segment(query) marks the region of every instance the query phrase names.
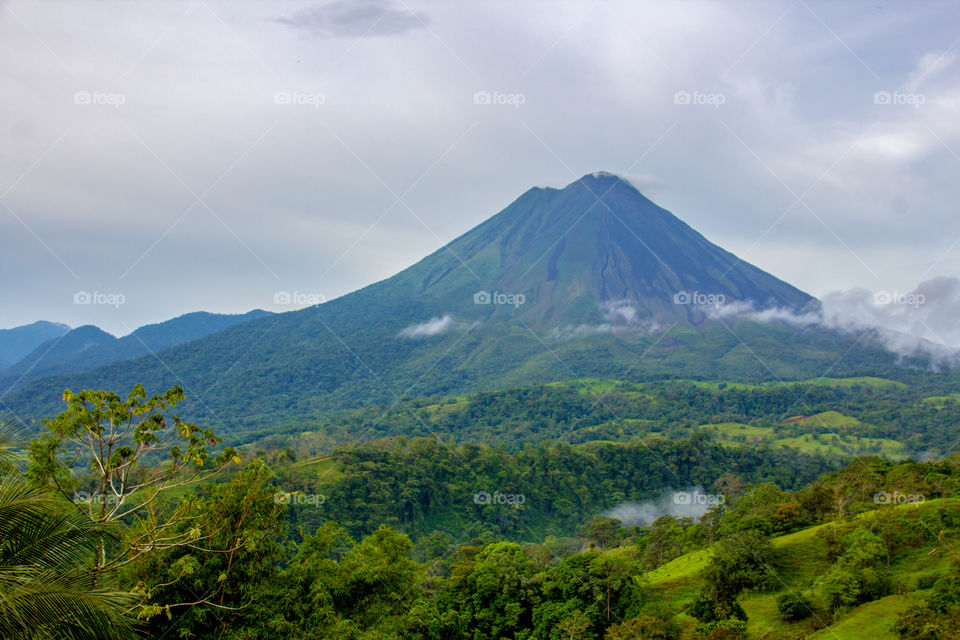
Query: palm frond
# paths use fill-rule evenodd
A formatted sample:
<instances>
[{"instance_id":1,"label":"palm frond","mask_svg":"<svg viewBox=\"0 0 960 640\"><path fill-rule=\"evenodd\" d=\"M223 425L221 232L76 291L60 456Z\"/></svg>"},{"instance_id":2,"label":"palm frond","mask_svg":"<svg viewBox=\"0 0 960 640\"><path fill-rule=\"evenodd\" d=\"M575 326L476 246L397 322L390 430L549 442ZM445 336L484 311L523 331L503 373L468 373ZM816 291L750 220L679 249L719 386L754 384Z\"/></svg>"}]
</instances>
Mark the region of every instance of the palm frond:
<instances>
[{"instance_id":1,"label":"palm frond","mask_svg":"<svg viewBox=\"0 0 960 640\"><path fill-rule=\"evenodd\" d=\"M101 585L103 578L90 569L97 545L110 533L60 499L44 491L30 487L18 477L0 477L0 638L63 638L67 640L107 640L130 637L133 624L126 611L133 602L133 595L110 590Z\"/></svg>"},{"instance_id":2,"label":"palm frond","mask_svg":"<svg viewBox=\"0 0 960 640\"><path fill-rule=\"evenodd\" d=\"M29 439L29 435L23 426L13 421L5 419L0 419L0 471L4 471L13 468L16 463L23 461L25 457L21 449Z\"/></svg>"}]
</instances>

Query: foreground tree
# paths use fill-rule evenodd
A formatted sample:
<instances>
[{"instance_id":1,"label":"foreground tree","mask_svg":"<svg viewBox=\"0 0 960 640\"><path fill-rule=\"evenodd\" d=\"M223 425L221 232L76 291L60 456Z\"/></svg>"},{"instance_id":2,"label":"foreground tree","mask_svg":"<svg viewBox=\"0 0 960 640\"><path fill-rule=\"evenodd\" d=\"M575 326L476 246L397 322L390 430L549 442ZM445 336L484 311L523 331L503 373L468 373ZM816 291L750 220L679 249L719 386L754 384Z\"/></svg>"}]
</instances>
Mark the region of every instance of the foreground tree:
<instances>
[{"instance_id":1,"label":"foreground tree","mask_svg":"<svg viewBox=\"0 0 960 640\"><path fill-rule=\"evenodd\" d=\"M203 429L167 413L185 398L182 387L174 386L161 395L147 396L143 385L136 385L124 399L111 391L89 390L76 393L66 389L63 398L68 408L56 417L45 421L47 432L31 444L28 476L34 483L53 486L75 503L74 509L98 525L93 566L95 575L130 575L170 553L181 562L172 576L159 570L142 578L134 590L140 598L134 606L139 618L151 618L163 613L169 616L171 605L228 610L223 602L226 577L215 576L213 585L199 585L195 579L185 593L172 588L176 583L190 579L204 556L215 555L231 559L249 539L236 533L237 524L233 518L211 519L189 487L214 486L209 481L229 464L240 461L233 449L227 448L215 455L209 450L221 441L210 429ZM222 576L230 574L230 562ZM179 595L181 599L173 601L166 598Z\"/></svg>"},{"instance_id":2,"label":"foreground tree","mask_svg":"<svg viewBox=\"0 0 960 640\"><path fill-rule=\"evenodd\" d=\"M103 530L80 514L63 509L59 501L41 491L29 488L22 480L8 477L0 479L0 609L0 637L10 640L76 639L105 640L128 637L132 621L125 610L133 601L132 594L106 589L98 585L98 573L90 569Z\"/></svg>"},{"instance_id":3,"label":"foreground tree","mask_svg":"<svg viewBox=\"0 0 960 640\"><path fill-rule=\"evenodd\" d=\"M138 612L141 617L149 620L149 631L155 637L161 637L173 623L181 637L230 639L229 630L249 625L251 620L262 623L264 610L254 607L256 598L273 598L277 595L263 592L264 587L273 587L281 565L289 559L285 551L287 505L275 501L276 487L268 485L273 476L269 468L256 458L234 475L229 482L210 483L200 488L198 495L185 498L178 508L188 505L190 518L183 521L181 527L195 529L194 537L204 540L202 550L189 545L168 548L144 555L121 570L118 574L129 583L136 584L143 599ZM175 528L170 535L179 534L181 530Z\"/></svg>"},{"instance_id":4,"label":"foreground tree","mask_svg":"<svg viewBox=\"0 0 960 640\"><path fill-rule=\"evenodd\" d=\"M66 389L63 397L68 409L46 422L47 434L31 446L30 476L36 480L52 484L84 509L93 521L103 524L122 522L132 525L116 529L117 540L109 552L102 537L96 560L97 570L110 570L121 567L148 553L184 545L198 547L204 542L195 528L182 526L185 520L192 518L186 506L164 513L163 498L182 488L208 479L232 462L240 462L233 449L227 448L212 459L208 448L221 442L210 429L202 429L175 416L168 417L163 414L184 399L183 389L175 385L163 394L148 398L143 385L136 385L124 400L116 392L89 390L76 393ZM87 463L92 476L91 491L79 491L69 472L78 463Z\"/></svg>"},{"instance_id":5,"label":"foreground tree","mask_svg":"<svg viewBox=\"0 0 960 640\"><path fill-rule=\"evenodd\" d=\"M105 640L128 637L132 628L132 620L126 609L134 601L131 594L100 587L99 574L91 569L96 549L105 533L104 529L47 491L30 486L13 466L10 453L16 432L8 427L0 426L0 589L0 637L11 640Z\"/></svg>"}]
</instances>

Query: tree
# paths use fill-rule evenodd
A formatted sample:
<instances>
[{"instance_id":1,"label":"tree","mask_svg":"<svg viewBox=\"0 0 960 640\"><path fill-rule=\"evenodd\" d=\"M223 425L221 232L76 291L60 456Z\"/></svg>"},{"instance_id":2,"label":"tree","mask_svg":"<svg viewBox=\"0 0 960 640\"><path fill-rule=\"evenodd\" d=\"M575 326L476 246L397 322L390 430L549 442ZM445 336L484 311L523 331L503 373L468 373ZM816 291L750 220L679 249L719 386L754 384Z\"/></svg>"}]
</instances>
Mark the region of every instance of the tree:
<instances>
[{"instance_id":1,"label":"tree","mask_svg":"<svg viewBox=\"0 0 960 640\"><path fill-rule=\"evenodd\" d=\"M103 524L137 519L143 526L135 529L117 528L118 540L113 557L109 558L102 538L95 563L98 571L122 567L144 554L182 545L197 546L202 541L191 527L172 534L187 516L183 509L161 516L162 497L177 489L208 479L232 462L240 462L232 448L225 449L211 461L208 448L221 442L210 429L201 429L174 416L168 418L163 414L184 399L183 389L176 385L164 393L147 398L144 386L137 384L124 400L114 392L88 390L76 393L66 389L63 398L68 408L53 419L45 420L47 434L40 444L31 449L31 476L54 484L69 497L61 482L76 462L87 462L93 478L92 493L74 493L74 500L84 507L93 521Z\"/></svg>"},{"instance_id":2,"label":"tree","mask_svg":"<svg viewBox=\"0 0 960 640\"><path fill-rule=\"evenodd\" d=\"M881 597L889 591L889 577L881 561L888 555L881 538L863 527L859 527L841 538L839 542L842 553L837 561L823 577L818 586L827 600L835 610Z\"/></svg>"},{"instance_id":3,"label":"tree","mask_svg":"<svg viewBox=\"0 0 960 640\"><path fill-rule=\"evenodd\" d=\"M14 465L11 451L20 436L19 431L7 425L0 425L0 579L0 637L11 640L108 640L124 637L134 624L126 609L133 599L130 593L108 589L97 583L98 573L92 570L94 551L106 531L47 491L29 486Z\"/></svg>"},{"instance_id":4,"label":"tree","mask_svg":"<svg viewBox=\"0 0 960 640\"><path fill-rule=\"evenodd\" d=\"M902 640L955 640L960 638L960 617L956 616L950 618L940 615L930 607L920 605L912 608L903 613L892 628Z\"/></svg>"},{"instance_id":5,"label":"tree","mask_svg":"<svg viewBox=\"0 0 960 640\"><path fill-rule=\"evenodd\" d=\"M599 552L590 551L570 556L537 577L543 602L533 610L533 637L551 637L558 623L567 618L578 617L582 614L588 617L594 625L602 629L604 617L602 612L605 589L601 576L593 562L602 556Z\"/></svg>"},{"instance_id":6,"label":"tree","mask_svg":"<svg viewBox=\"0 0 960 640\"><path fill-rule=\"evenodd\" d=\"M774 515L774 519L775 523L774 527L777 532L788 532L798 528L806 524L806 514L800 504L793 502L782 505L778 508Z\"/></svg>"},{"instance_id":7,"label":"tree","mask_svg":"<svg viewBox=\"0 0 960 640\"><path fill-rule=\"evenodd\" d=\"M747 617L744 610L735 597L727 593L720 593L709 590L705 590L698 595L688 608L690 615L702 623L714 623L731 619L746 621Z\"/></svg>"},{"instance_id":8,"label":"tree","mask_svg":"<svg viewBox=\"0 0 960 640\"><path fill-rule=\"evenodd\" d=\"M955 609L960 609L960 575L955 574L939 578L934 584L932 591L928 599L928 605L933 609L940 612L945 612Z\"/></svg>"},{"instance_id":9,"label":"tree","mask_svg":"<svg viewBox=\"0 0 960 640\"><path fill-rule=\"evenodd\" d=\"M64 509L57 500L41 491L29 488L22 480L7 477L0 479L0 622L0 637L10 640L105 640L124 637L134 621L125 612L133 599L130 593L103 588L97 584L99 574L91 569L94 553L104 531L78 512Z\"/></svg>"},{"instance_id":10,"label":"tree","mask_svg":"<svg viewBox=\"0 0 960 640\"><path fill-rule=\"evenodd\" d=\"M349 551L355 544L338 525L328 523L306 536L285 568L270 578L254 585L255 596L249 609L245 612L247 621L240 637L260 640L279 638L294 640L306 640L317 637L334 637L329 627L338 621L337 604L333 594L342 588L342 576L336 559Z\"/></svg>"},{"instance_id":11,"label":"tree","mask_svg":"<svg viewBox=\"0 0 960 640\"><path fill-rule=\"evenodd\" d=\"M690 614L704 624L699 629L708 635L717 632L739 634L747 615L738 601L738 596L747 588L768 587L772 581L771 568L773 553L771 541L752 528L721 539L714 548L712 560L703 571L704 589L690 607Z\"/></svg>"},{"instance_id":12,"label":"tree","mask_svg":"<svg viewBox=\"0 0 960 640\"><path fill-rule=\"evenodd\" d=\"M769 539L754 530L748 530L741 533L728 536L716 544L711 562L704 570L703 575L708 588L716 593L728 595L734 598L748 588L763 588L771 586L775 578L771 568L774 561L773 547Z\"/></svg>"},{"instance_id":13,"label":"tree","mask_svg":"<svg viewBox=\"0 0 960 640\"><path fill-rule=\"evenodd\" d=\"M589 617L580 610L575 610L570 617L565 618L558 623L556 629L560 638L564 640L578 640L582 639L592 623Z\"/></svg>"},{"instance_id":14,"label":"tree","mask_svg":"<svg viewBox=\"0 0 960 640\"><path fill-rule=\"evenodd\" d=\"M445 637L468 638L475 640L491 640L514 638L519 630L527 628L531 625L531 614L537 603L537 586L534 580L534 566L520 545L507 542L499 542L488 545L474 557L461 559L451 567L451 580L437 599L449 612L447 623L451 628Z\"/></svg>"},{"instance_id":15,"label":"tree","mask_svg":"<svg viewBox=\"0 0 960 640\"><path fill-rule=\"evenodd\" d=\"M621 527L621 521L617 519L600 516L593 516L583 530L584 536L588 539L599 543L601 548L604 549L618 538Z\"/></svg>"},{"instance_id":16,"label":"tree","mask_svg":"<svg viewBox=\"0 0 960 640\"><path fill-rule=\"evenodd\" d=\"M722 534L725 534L755 530L765 534L771 533L774 528L774 516L777 510L786 500L785 494L775 485L771 483L764 483L750 489L733 501L732 506L726 510Z\"/></svg>"},{"instance_id":17,"label":"tree","mask_svg":"<svg viewBox=\"0 0 960 640\"><path fill-rule=\"evenodd\" d=\"M237 546L231 549L206 547L233 523L226 520L205 520L195 496L181 497L185 488L206 481L239 458L231 447L215 455L209 450L221 442L211 429L203 429L166 413L184 399L183 388L174 385L163 394L148 397L143 386L137 384L124 399L111 391L87 390L75 393L67 389L62 397L68 408L54 418L45 420L46 434L31 446L28 474L34 481L54 486L70 499L89 518L111 534L99 533L94 560L94 576L135 569L132 564L152 563L167 550L186 550L173 582L192 574L196 553L234 554L245 541L239 536L232 536ZM175 603L151 601L151 595L163 587L170 593L171 581L152 574L137 588L141 598L138 615L149 618ZM200 590L207 595L195 597L192 589L180 604L221 606L224 584L217 584L217 588ZM73 474L79 465L86 465L90 472L77 477Z\"/></svg>"},{"instance_id":18,"label":"tree","mask_svg":"<svg viewBox=\"0 0 960 640\"><path fill-rule=\"evenodd\" d=\"M351 618L366 627L404 614L416 596L416 589L422 575L422 566L410 559L409 555L412 545L408 536L382 526L351 549L338 564L341 581L333 591L333 596L343 616Z\"/></svg>"},{"instance_id":19,"label":"tree","mask_svg":"<svg viewBox=\"0 0 960 640\"><path fill-rule=\"evenodd\" d=\"M620 595L632 582L633 576L639 573L634 558L626 553L618 553L621 549L616 549L599 556L590 562L590 572L598 577L604 591L604 597L605 622L609 624L611 616L611 602Z\"/></svg>"},{"instance_id":20,"label":"tree","mask_svg":"<svg viewBox=\"0 0 960 640\"><path fill-rule=\"evenodd\" d=\"M119 571L121 575L136 585L143 598L138 616L150 619L155 635L160 635L170 616L178 617L178 631L186 637L217 637L227 627L236 625L247 615L259 583L273 580L281 563L287 559L284 549L287 506L274 500L277 488L266 484L272 477L272 471L256 458L234 475L229 482L205 484L197 496L190 496L174 508L188 515L168 534L173 537L193 528L191 537L204 540L202 549L192 545L173 546L142 555Z\"/></svg>"},{"instance_id":21,"label":"tree","mask_svg":"<svg viewBox=\"0 0 960 640\"><path fill-rule=\"evenodd\" d=\"M746 624L745 620L734 617L709 623L700 623L695 629L693 640L741 640L746 637Z\"/></svg>"},{"instance_id":22,"label":"tree","mask_svg":"<svg viewBox=\"0 0 960 640\"><path fill-rule=\"evenodd\" d=\"M662 515L653 521L648 535L641 539L639 545L643 550L643 569L652 570L683 554L685 533L684 528L684 521L672 515Z\"/></svg>"},{"instance_id":23,"label":"tree","mask_svg":"<svg viewBox=\"0 0 960 640\"><path fill-rule=\"evenodd\" d=\"M679 636L679 627L672 622L659 617L645 615L635 618L630 618L619 624L610 625L604 636L605 640L676 640Z\"/></svg>"},{"instance_id":24,"label":"tree","mask_svg":"<svg viewBox=\"0 0 960 640\"><path fill-rule=\"evenodd\" d=\"M731 498L738 496L746 490L747 486L742 480L733 473L727 472L716 479L713 485L717 492Z\"/></svg>"}]
</instances>

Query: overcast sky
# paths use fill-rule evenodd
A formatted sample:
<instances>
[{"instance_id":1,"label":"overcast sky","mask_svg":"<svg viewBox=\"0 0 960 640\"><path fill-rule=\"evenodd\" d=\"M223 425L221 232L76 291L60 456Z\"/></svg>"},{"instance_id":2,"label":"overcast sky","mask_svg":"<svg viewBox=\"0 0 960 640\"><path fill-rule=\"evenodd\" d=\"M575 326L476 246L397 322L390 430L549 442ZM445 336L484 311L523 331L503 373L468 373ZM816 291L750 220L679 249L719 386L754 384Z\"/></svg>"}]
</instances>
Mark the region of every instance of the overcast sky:
<instances>
[{"instance_id":1,"label":"overcast sky","mask_svg":"<svg viewBox=\"0 0 960 640\"><path fill-rule=\"evenodd\" d=\"M190 311L243 312L255 307L286 311L273 297L279 290L333 298L399 271L491 216L531 186L562 186L593 170L626 174L648 196L727 249L818 297L839 289L907 291L936 276L960 276L960 5L954 2L596 2L353 0L314 3L34 1L0 0L0 328L46 319L74 325L94 323L116 334ZM97 293L91 304L75 304L77 292Z\"/></svg>"}]
</instances>

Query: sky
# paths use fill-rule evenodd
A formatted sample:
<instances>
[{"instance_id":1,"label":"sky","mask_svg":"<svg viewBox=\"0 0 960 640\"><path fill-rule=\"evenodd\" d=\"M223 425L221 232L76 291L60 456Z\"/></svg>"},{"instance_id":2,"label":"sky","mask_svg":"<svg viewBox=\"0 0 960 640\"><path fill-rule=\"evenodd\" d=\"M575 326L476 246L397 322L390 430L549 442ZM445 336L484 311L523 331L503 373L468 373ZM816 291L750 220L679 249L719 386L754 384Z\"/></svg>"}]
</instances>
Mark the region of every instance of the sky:
<instances>
[{"instance_id":1,"label":"sky","mask_svg":"<svg viewBox=\"0 0 960 640\"><path fill-rule=\"evenodd\" d=\"M336 297L402 270L497 212L533 185L561 187L594 170L623 174L647 195L721 246L819 298L847 291L901 298L925 282L928 291L950 290L954 309L960 308L960 189L960 5L954 2L700 2L343 0L312 2L0 1L0 329L44 320L99 326L117 335L194 310L235 313L257 308L282 311Z\"/></svg>"}]
</instances>

